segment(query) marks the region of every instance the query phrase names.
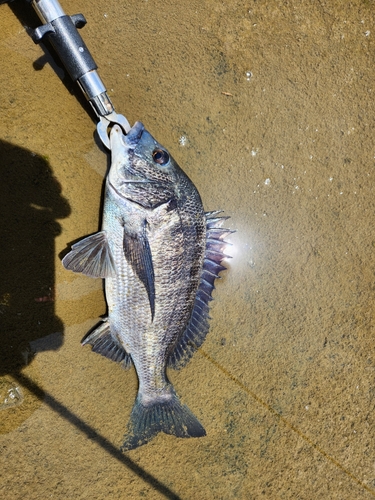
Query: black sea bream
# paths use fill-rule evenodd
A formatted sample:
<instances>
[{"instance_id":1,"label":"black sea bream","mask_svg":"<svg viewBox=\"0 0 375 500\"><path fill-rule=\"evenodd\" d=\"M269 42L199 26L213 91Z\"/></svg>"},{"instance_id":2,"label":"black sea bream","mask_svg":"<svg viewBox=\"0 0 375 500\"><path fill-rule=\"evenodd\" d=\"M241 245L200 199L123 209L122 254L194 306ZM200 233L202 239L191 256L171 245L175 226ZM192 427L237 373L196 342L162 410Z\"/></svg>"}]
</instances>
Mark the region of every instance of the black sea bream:
<instances>
[{"instance_id":1,"label":"black sea bream","mask_svg":"<svg viewBox=\"0 0 375 500\"><path fill-rule=\"evenodd\" d=\"M221 265L226 244L222 239L231 232L220 227L225 217L217 217L218 212L205 213L197 189L165 149L137 122L126 136L117 124L111 129L110 140L112 160L106 183L102 230L77 242L63 260L64 268L90 276L105 278L105 291L109 315L87 335L82 344L92 345L92 350L128 367L134 364L139 380L139 388L122 449L128 450L144 444L161 431L180 437L201 437L206 431L187 406L182 405L166 373L166 367L182 368L204 341L209 329L209 303L215 279L225 267Z\"/></svg>"}]
</instances>

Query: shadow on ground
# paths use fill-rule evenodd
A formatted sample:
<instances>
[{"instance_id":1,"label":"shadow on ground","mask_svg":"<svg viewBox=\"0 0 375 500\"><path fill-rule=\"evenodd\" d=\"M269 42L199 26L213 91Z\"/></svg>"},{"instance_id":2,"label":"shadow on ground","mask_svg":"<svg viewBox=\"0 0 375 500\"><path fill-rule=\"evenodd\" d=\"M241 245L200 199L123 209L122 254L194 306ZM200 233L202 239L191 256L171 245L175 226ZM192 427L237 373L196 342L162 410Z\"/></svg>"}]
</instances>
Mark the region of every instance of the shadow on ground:
<instances>
[{"instance_id":1,"label":"shadow on ground","mask_svg":"<svg viewBox=\"0 0 375 500\"><path fill-rule=\"evenodd\" d=\"M0 185L0 235L2 243L0 249L1 274L0 291L0 316L1 320L0 341L2 347L0 353L0 375L16 373L29 362L33 352L58 349L63 343L63 324L55 314L54 296L55 282L55 237L60 234L61 229L57 219L66 218L71 212L67 201L61 194L61 188L46 159L20 147L0 141L0 174L2 181Z\"/></svg>"}]
</instances>

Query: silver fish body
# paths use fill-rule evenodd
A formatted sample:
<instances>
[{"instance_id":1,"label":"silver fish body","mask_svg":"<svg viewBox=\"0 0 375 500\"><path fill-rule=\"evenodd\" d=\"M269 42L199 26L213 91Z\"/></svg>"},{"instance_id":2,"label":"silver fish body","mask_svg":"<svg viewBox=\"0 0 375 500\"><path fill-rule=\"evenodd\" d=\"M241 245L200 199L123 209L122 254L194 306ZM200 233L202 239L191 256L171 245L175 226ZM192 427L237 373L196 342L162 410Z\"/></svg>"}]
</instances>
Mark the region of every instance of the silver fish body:
<instances>
[{"instance_id":1,"label":"silver fish body","mask_svg":"<svg viewBox=\"0 0 375 500\"><path fill-rule=\"evenodd\" d=\"M147 442L160 431L182 437L197 437L205 435L205 430L188 408L181 403L166 375L166 366L183 367L204 340L209 328L208 310L215 279L224 268L221 264L226 244L223 237L231 232L220 228L224 217L216 217L217 212L205 214L199 194L194 185L165 149L137 122L126 137L118 126L113 127L110 138L112 162L106 181L102 231L77 242L63 260L63 265L68 269L95 277L105 278L105 291L109 315L85 337L83 344L91 344L93 350L127 367L134 364L139 380L138 395L133 409L122 449L129 450Z\"/></svg>"}]
</instances>

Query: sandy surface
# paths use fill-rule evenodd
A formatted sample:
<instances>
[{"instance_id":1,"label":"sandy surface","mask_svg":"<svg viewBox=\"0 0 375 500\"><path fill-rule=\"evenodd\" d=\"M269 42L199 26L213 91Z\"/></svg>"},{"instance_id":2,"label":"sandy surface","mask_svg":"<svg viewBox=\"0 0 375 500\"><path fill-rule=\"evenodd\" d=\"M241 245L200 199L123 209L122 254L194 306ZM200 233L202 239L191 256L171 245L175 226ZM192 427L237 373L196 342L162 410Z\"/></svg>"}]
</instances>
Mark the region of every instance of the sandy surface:
<instances>
[{"instance_id":1,"label":"sandy surface","mask_svg":"<svg viewBox=\"0 0 375 500\"><path fill-rule=\"evenodd\" d=\"M79 341L105 310L101 281L71 274L62 268L59 256L71 241L98 229L102 185L108 159L94 140L95 123L89 109L53 57L31 41L24 26L38 26L31 7L21 0L0 7L0 146L1 274L0 297L1 340L0 389L0 497L8 500L158 498L201 499L369 499L375 496L374 359L375 244L374 221L375 148L373 138L375 121L374 2L357 0L201 2L86 0L60 0L67 14L84 13L89 24L81 31L117 109L132 123L139 119L172 154L198 187L207 210L225 209L233 229L230 268L216 288L208 340L184 370L169 373L179 394L206 427L207 438L184 440L161 434L147 445L123 455L118 451L137 390L136 375L81 347Z\"/></svg>"}]
</instances>

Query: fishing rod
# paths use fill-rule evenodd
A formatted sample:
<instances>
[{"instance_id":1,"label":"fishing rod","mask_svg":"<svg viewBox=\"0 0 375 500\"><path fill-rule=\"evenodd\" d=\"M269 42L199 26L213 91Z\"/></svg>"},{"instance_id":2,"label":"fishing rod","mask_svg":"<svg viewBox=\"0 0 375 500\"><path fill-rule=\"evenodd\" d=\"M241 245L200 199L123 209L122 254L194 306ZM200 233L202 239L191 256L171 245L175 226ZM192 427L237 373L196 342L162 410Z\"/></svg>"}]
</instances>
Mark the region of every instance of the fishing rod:
<instances>
[{"instance_id":1,"label":"fishing rod","mask_svg":"<svg viewBox=\"0 0 375 500\"><path fill-rule=\"evenodd\" d=\"M117 114L104 85L97 71L98 68L86 45L78 32L87 22L83 14L66 15L58 0L26 0L33 8L43 24L32 31L31 36L34 42L38 44L46 38L50 42L73 81L78 83L79 87L91 105L98 119L97 132L103 144L110 150L108 128L114 124L118 124L123 130L127 134L131 128L126 118L122 114Z\"/></svg>"}]
</instances>

